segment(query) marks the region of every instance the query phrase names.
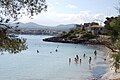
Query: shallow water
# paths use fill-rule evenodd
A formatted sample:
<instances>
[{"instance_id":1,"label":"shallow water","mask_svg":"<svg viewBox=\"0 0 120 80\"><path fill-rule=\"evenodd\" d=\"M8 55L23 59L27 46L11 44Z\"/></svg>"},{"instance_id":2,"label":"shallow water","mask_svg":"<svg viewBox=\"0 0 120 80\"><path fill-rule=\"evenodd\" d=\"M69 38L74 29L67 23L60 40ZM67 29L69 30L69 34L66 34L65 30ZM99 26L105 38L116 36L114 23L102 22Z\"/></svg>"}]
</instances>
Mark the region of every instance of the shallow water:
<instances>
[{"instance_id":1,"label":"shallow water","mask_svg":"<svg viewBox=\"0 0 120 80\"><path fill-rule=\"evenodd\" d=\"M20 37L23 37L27 39L27 41L28 49L17 54L11 54L5 53L5 54L0 56L0 80L89 80L93 78L97 78L103 75L106 71L107 65L105 61L103 60L103 56L105 56L105 53L102 51L98 49L89 46L78 44L72 44L47 42L43 42L42 39L51 36L44 36L38 35L40 36L28 35L20 35ZM81 64L79 61L77 62L74 61L75 55L80 55L78 56L82 59ZM94 53L93 53L95 49L97 50L97 56L95 59ZM90 65L88 62L90 56L92 57L92 61ZM85 52L86 56L84 59L83 55ZM71 58L71 62L68 61L69 58ZM37 50L39 50L39 53L37 53ZM56 53L56 49L58 50Z\"/></svg>"}]
</instances>

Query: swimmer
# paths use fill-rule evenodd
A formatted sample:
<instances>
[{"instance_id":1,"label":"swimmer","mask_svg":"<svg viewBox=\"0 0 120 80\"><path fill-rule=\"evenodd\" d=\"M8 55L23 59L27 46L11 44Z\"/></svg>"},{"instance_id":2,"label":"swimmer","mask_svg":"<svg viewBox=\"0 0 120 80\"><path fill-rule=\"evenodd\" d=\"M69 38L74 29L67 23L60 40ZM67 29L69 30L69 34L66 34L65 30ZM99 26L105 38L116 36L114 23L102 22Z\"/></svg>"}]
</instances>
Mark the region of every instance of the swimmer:
<instances>
[{"instance_id":1,"label":"swimmer","mask_svg":"<svg viewBox=\"0 0 120 80\"><path fill-rule=\"evenodd\" d=\"M37 52L38 53L39 53L38 49Z\"/></svg>"},{"instance_id":2,"label":"swimmer","mask_svg":"<svg viewBox=\"0 0 120 80\"><path fill-rule=\"evenodd\" d=\"M55 51L57 52L59 50L56 49Z\"/></svg>"}]
</instances>

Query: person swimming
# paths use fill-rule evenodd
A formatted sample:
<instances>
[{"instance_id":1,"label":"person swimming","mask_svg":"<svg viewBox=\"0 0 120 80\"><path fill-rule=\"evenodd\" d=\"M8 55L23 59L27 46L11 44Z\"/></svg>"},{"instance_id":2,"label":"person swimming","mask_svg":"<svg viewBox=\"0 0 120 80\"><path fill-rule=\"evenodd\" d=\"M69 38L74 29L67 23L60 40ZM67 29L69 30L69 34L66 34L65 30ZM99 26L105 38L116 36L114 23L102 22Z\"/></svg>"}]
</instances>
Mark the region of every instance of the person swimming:
<instances>
[{"instance_id":1,"label":"person swimming","mask_svg":"<svg viewBox=\"0 0 120 80\"><path fill-rule=\"evenodd\" d=\"M56 49L55 51L57 52L59 50Z\"/></svg>"},{"instance_id":2,"label":"person swimming","mask_svg":"<svg viewBox=\"0 0 120 80\"><path fill-rule=\"evenodd\" d=\"M39 53L39 50L37 50L37 53Z\"/></svg>"}]
</instances>

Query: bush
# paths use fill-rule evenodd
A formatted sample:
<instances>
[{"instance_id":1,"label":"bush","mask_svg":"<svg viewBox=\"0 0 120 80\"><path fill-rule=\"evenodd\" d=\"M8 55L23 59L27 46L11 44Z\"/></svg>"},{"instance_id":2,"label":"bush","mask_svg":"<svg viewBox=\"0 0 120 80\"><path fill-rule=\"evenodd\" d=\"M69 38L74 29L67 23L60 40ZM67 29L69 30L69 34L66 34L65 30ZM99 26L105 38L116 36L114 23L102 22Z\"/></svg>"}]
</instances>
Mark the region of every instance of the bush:
<instances>
[{"instance_id":1,"label":"bush","mask_svg":"<svg viewBox=\"0 0 120 80\"><path fill-rule=\"evenodd\" d=\"M86 39L91 39L96 37L92 35L92 33L87 32L85 33L81 36L81 38Z\"/></svg>"},{"instance_id":2,"label":"bush","mask_svg":"<svg viewBox=\"0 0 120 80\"><path fill-rule=\"evenodd\" d=\"M119 71L120 67L120 52L116 54L112 54L112 56L110 57L112 57L114 61L113 60L113 65L115 68L115 70L116 74L118 69Z\"/></svg>"}]
</instances>

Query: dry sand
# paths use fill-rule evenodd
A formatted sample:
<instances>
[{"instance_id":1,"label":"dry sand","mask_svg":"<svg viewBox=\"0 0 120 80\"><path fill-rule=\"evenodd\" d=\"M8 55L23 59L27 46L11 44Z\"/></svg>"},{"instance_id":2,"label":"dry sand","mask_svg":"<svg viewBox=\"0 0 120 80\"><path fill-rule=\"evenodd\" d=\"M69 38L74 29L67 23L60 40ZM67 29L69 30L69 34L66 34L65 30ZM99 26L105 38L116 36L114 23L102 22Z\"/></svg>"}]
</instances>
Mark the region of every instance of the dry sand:
<instances>
[{"instance_id":1,"label":"dry sand","mask_svg":"<svg viewBox=\"0 0 120 80\"><path fill-rule=\"evenodd\" d=\"M116 73L115 73L114 69L110 69L106 74L105 73L101 79L102 80L120 80L120 72Z\"/></svg>"},{"instance_id":2,"label":"dry sand","mask_svg":"<svg viewBox=\"0 0 120 80\"><path fill-rule=\"evenodd\" d=\"M109 56L110 54L114 54L110 49L106 47L107 52L109 55L108 54L107 59L109 63L109 68L107 73L102 76L101 80L120 80L120 69L117 74L116 72L115 74L115 69L110 65L112 65L111 61L112 61L110 57Z\"/></svg>"}]
</instances>

